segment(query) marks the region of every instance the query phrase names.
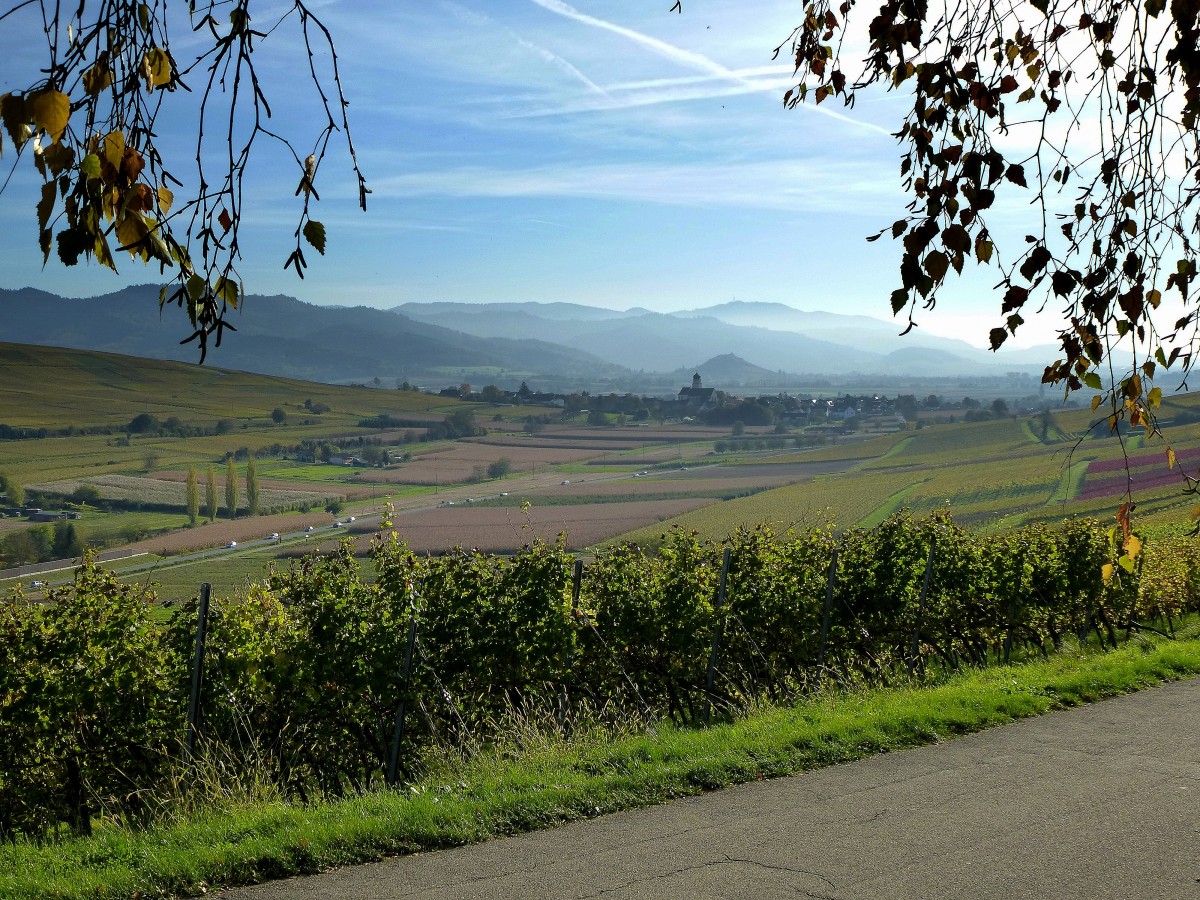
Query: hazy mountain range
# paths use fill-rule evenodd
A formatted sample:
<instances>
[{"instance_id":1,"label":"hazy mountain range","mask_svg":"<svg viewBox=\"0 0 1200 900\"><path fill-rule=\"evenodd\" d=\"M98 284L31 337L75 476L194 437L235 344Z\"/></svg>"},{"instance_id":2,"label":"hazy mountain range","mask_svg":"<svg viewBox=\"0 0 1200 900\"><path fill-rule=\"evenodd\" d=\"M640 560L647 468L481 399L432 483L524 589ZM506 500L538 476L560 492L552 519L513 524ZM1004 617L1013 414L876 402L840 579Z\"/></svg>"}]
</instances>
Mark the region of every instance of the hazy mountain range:
<instances>
[{"instance_id":1,"label":"hazy mountain range","mask_svg":"<svg viewBox=\"0 0 1200 900\"><path fill-rule=\"evenodd\" d=\"M426 384L467 381L506 383L532 378L559 385L635 384L640 374L684 372L706 364L713 368L710 382L765 384L788 373L824 375L987 376L1013 371L1040 372L1054 348L988 353L962 342L925 335L897 336L897 324L867 317L803 311L775 303L734 302L665 315L638 308L618 311L566 303L407 303L392 309L311 305L288 296L249 296L229 319L236 328L209 356L216 365L256 372L332 382L405 379ZM115 352L154 358L196 361L196 346L178 344L192 330L179 310L170 306L159 316L157 286L144 285L93 298L65 298L31 288L0 291L0 340Z\"/></svg>"}]
</instances>

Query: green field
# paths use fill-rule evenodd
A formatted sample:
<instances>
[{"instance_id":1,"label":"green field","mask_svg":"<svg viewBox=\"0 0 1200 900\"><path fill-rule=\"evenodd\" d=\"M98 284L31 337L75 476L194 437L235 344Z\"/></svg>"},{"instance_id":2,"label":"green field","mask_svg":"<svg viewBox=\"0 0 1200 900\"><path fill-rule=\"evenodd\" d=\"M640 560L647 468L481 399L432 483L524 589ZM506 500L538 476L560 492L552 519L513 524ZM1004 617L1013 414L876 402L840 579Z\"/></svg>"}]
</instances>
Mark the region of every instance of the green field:
<instances>
[{"instance_id":1,"label":"green field","mask_svg":"<svg viewBox=\"0 0 1200 900\"><path fill-rule=\"evenodd\" d=\"M397 482L356 481L369 470L300 461L262 453L308 441L337 443L381 435L356 423L381 412L406 421L435 421L462 404L437 396L389 390L322 385L185 364L0 343L0 366L6 382L0 397L0 425L76 431L70 435L0 442L0 473L27 486L112 475L180 477L192 465L203 477L212 464L224 478L224 457L241 450L259 454L258 476L278 489L363 498L419 499L431 486L404 482L404 465L396 469ZM850 471L776 488L779 478L756 487L723 490L719 476L705 495L727 499L669 522L715 537L764 521L782 529L831 522L842 528L873 525L902 507L920 514L946 508L962 523L975 528L1000 529L1075 515L1112 516L1120 497L1077 500L1089 461L1121 459L1122 454L1200 447L1200 395L1168 397L1160 411L1166 438L1135 432L1115 437L1101 424L1105 411L1070 410L974 423L934 424L906 432L859 437L810 449L715 454L711 437L679 443L674 433L637 449L596 450L606 474L717 465L737 479L761 466L846 460ZM87 540L110 545L183 525L182 506L178 515L162 512L87 513L79 526ZM1186 523L1192 499L1170 485L1137 497L1141 521L1163 527ZM222 433L190 437L126 434L120 428L142 412L211 431L223 420ZM464 449L455 442L402 444L404 426L385 436L389 446L413 451L416 463L434 453ZM535 465L543 475L575 479L597 471L595 458ZM662 524L628 534L631 540L651 544L666 528ZM628 498L618 484L610 494L568 502L619 502ZM497 453L513 457L519 471L524 442L498 446ZM554 444L546 434L528 442L529 453ZM488 407L480 422L504 431ZM199 580L227 579L213 562L213 572ZM502 413L514 422L528 411L523 408ZM511 500L515 504L525 493L514 480ZM621 433L597 426L597 439ZM280 425L270 417L276 407L286 414ZM305 403L329 407L318 416ZM563 444L577 447L578 433ZM676 493L664 484L663 498ZM244 479L244 461L235 467ZM106 428L110 433L79 433Z\"/></svg>"}]
</instances>

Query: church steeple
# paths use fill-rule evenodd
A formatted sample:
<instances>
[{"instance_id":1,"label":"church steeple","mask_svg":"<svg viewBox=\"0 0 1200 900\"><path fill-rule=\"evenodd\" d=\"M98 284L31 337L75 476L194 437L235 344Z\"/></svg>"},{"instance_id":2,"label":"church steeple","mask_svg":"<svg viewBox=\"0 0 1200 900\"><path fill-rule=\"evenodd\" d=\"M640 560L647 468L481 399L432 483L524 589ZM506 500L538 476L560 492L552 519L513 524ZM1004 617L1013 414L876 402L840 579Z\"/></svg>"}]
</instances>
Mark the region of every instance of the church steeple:
<instances>
[{"instance_id":1,"label":"church steeple","mask_svg":"<svg viewBox=\"0 0 1200 900\"><path fill-rule=\"evenodd\" d=\"M692 390L701 390L702 386L701 377L699 373L695 373L693 377L692 382Z\"/></svg>"}]
</instances>

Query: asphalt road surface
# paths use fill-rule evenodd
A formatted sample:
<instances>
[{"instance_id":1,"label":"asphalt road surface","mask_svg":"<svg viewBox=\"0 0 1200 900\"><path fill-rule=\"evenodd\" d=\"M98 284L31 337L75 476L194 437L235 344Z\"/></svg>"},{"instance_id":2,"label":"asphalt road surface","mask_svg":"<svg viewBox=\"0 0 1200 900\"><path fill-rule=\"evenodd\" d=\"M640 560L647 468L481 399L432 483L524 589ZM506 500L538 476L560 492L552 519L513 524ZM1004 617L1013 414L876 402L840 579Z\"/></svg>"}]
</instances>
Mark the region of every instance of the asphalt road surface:
<instances>
[{"instance_id":1,"label":"asphalt road surface","mask_svg":"<svg viewBox=\"0 0 1200 900\"><path fill-rule=\"evenodd\" d=\"M1200 682L1199 678L933 745L779 780L759 782L643 810L615 814L557 829L228 892L230 900L453 898L609 898L615 900L642 898L826 898L830 900L1078 898L1200 899Z\"/></svg>"}]
</instances>

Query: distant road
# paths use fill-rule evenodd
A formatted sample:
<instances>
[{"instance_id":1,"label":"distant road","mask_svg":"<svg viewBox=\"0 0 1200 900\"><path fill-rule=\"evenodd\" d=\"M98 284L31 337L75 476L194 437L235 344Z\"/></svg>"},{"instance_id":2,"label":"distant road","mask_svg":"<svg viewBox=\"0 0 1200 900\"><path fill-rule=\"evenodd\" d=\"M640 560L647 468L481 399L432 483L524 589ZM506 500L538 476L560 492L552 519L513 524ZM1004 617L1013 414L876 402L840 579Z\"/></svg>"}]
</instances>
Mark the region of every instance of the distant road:
<instances>
[{"instance_id":1,"label":"distant road","mask_svg":"<svg viewBox=\"0 0 1200 900\"><path fill-rule=\"evenodd\" d=\"M770 900L799 897L832 900L1196 900L1200 891L1200 677L910 751L889 754L792 777L763 781L642 810L613 814L561 828L455 849L415 855L221 894L228 900L417 900L558 900L605 897L614 900Z\"/></svg>"},{"instance_id":2,"label":"distant road","mask_svg":"<svg viewBox=\"0 0 1200 900\"><path fill-rule=\"evenodd\" d=\"M57 560L0 570L0 580L55 572L75 568L80 562L79 558ZM107 562L147 555L145 551L126 548L100 552L96 557L98 561Z\"/></svg>"}]
</instances>

